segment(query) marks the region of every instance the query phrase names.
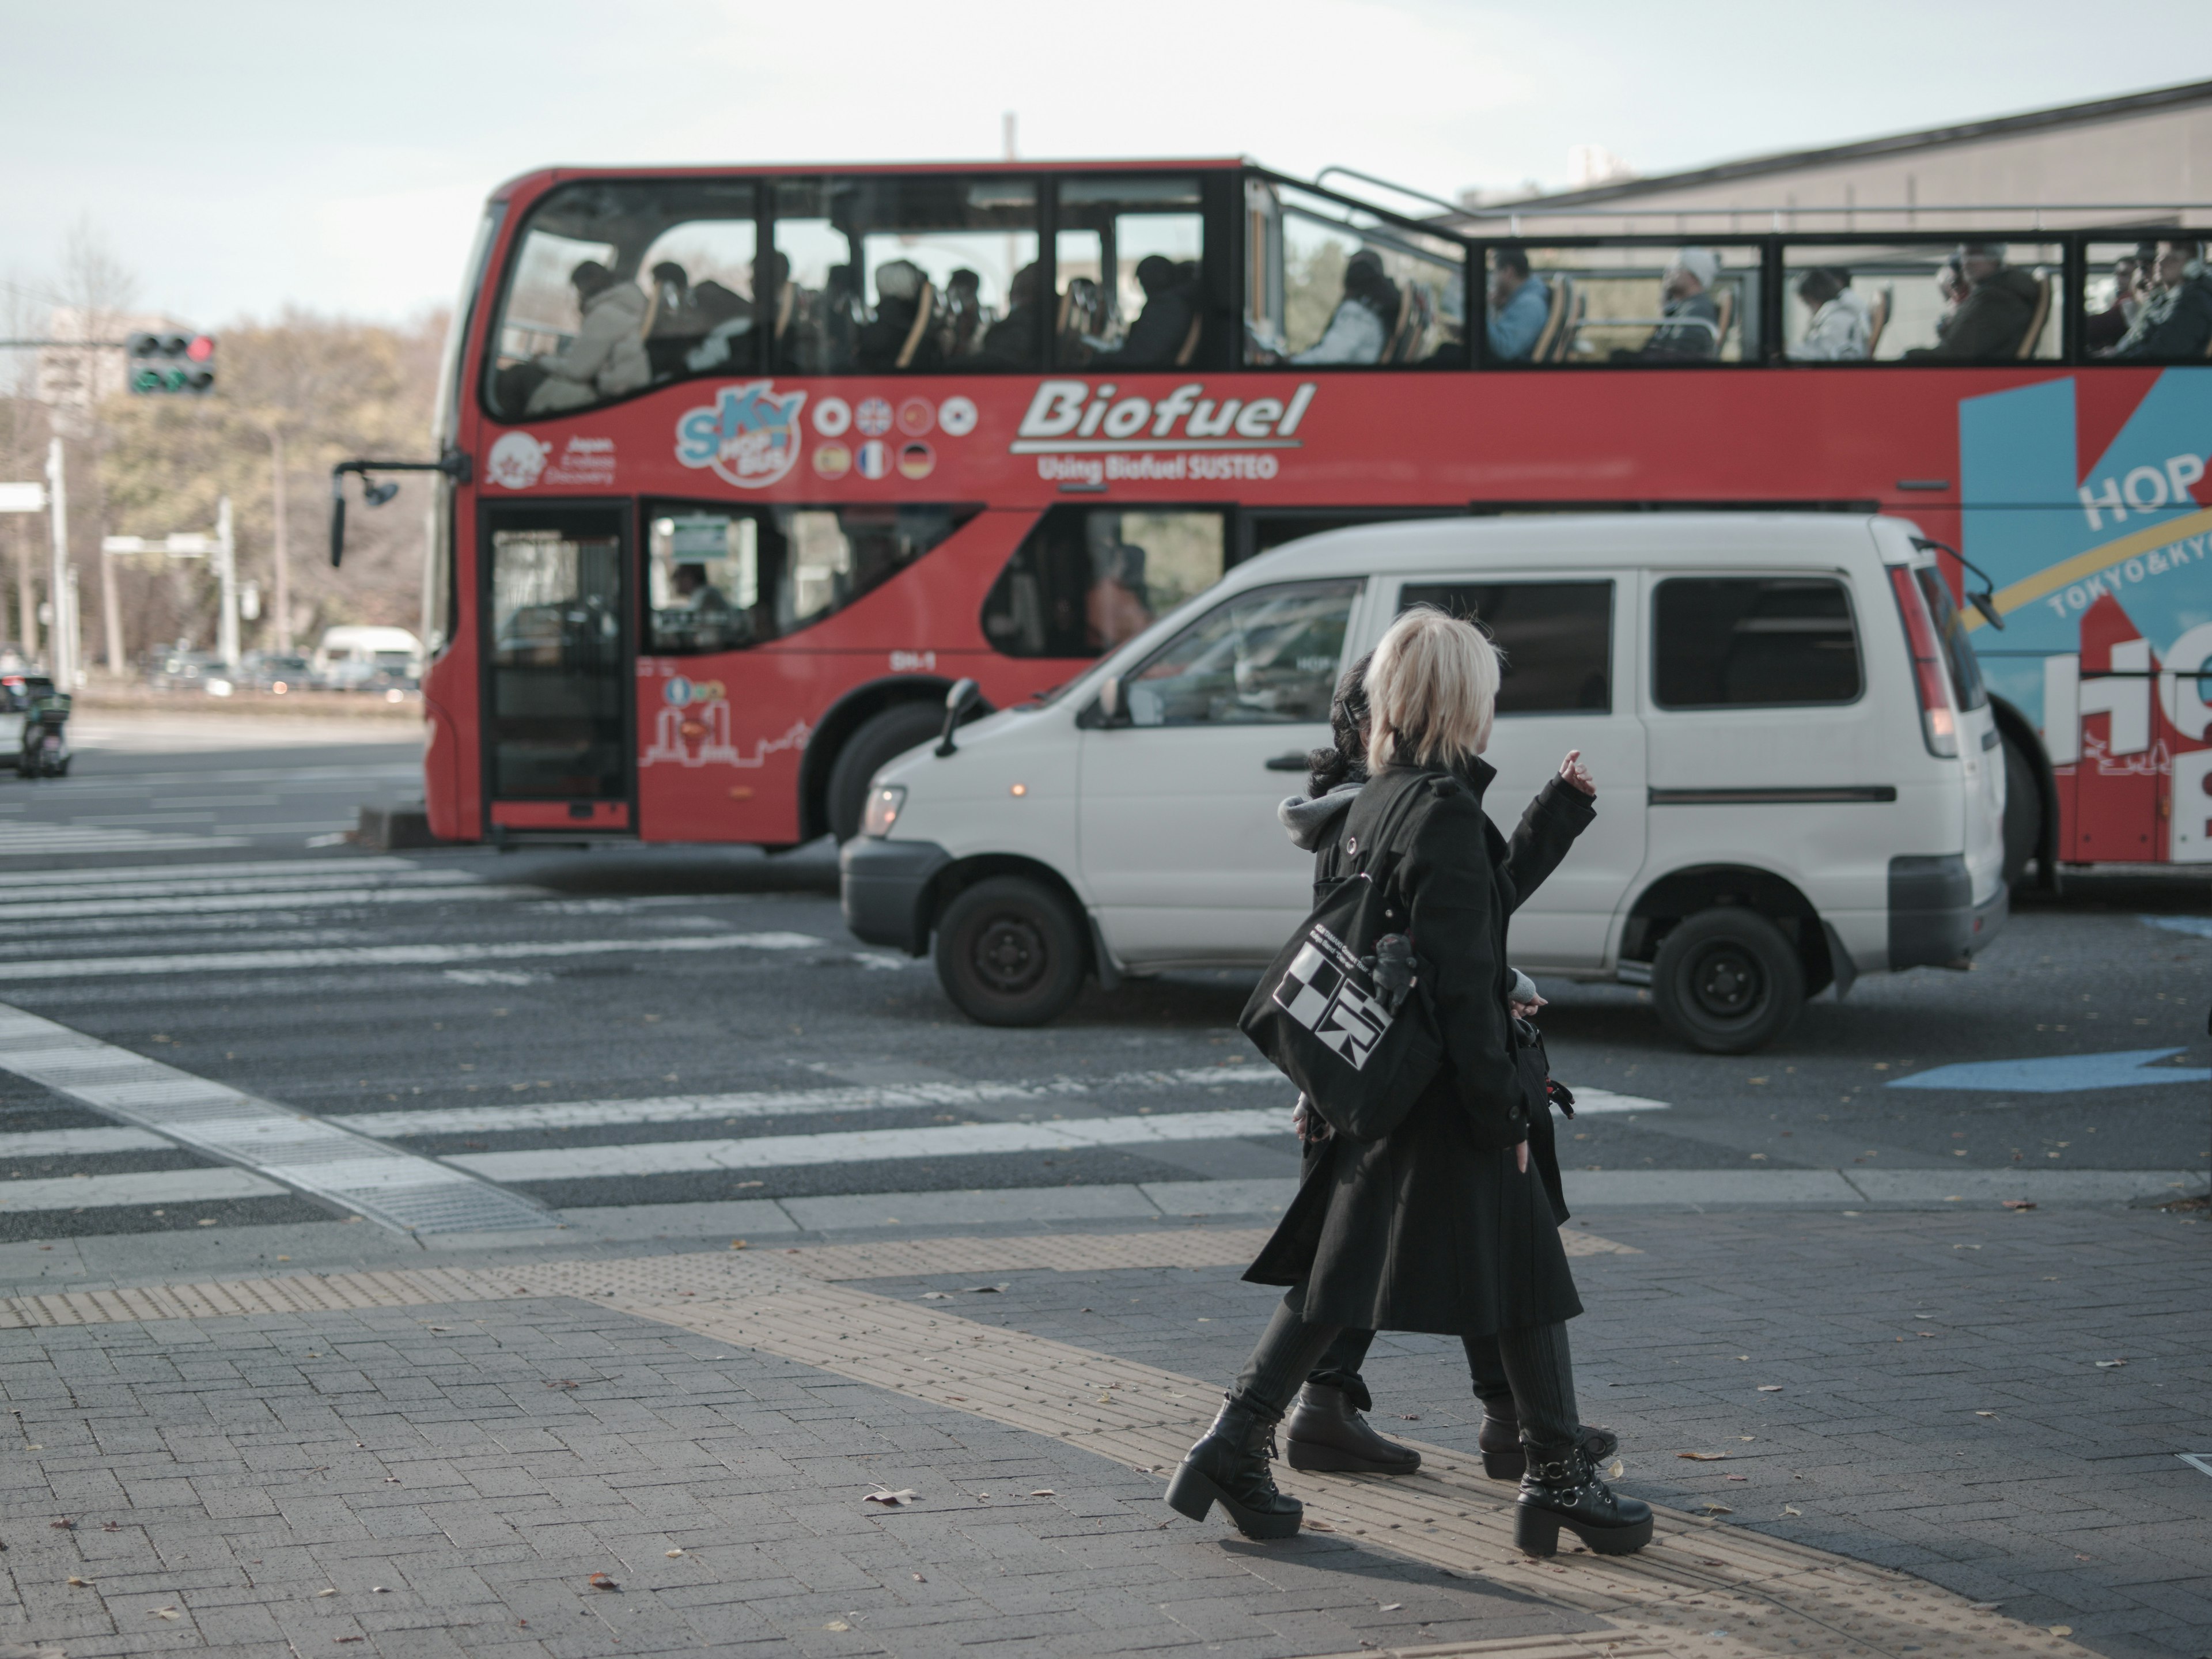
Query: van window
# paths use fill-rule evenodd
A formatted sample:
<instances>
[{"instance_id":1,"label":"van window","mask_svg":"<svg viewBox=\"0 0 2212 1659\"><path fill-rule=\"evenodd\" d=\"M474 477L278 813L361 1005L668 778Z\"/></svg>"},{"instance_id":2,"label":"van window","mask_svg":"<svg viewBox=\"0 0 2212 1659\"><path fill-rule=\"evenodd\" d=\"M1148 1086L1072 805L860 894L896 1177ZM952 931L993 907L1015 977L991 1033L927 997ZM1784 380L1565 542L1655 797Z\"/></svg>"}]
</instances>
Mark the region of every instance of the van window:
<instances>
[{"instance_id":1,"label":"van window","mask_svg":"<svg viewBox=\"0 0 2212 1659\"><path fill-rule=\"evenodd\" d=\"M1218 581L1224 569L1224 514L1216 510L1094 508L1062 505L1047 512L1012 556L986 598L981 619L985 635L1001 654L1018 658L1095 658L1139 633L1157 618Z\"/></svg>"},{"instance_id":2,"label":"van window","mask_svg":"<svg viewBox=\"0 0 2212 1659\"><path fill-rule=\"evenodd\" d=\"M1501 681L1496 711L1502 715L1611 710L1610 659L1613 582L1594 582L1404 584L1400 592L1400 609L1427 605L1480 624L1491 635L1501 657Z\"/></svg>"},{"instance_id":3,"label":"van window","mask_svg":"<svg viewBox=\"0 0 2212 1659\"><path fill-rule=\"evenodd\" d=\"M744 507L660 502L647 506L644 649L647 654L696 654L739 649L794 633L855 602L927 554L974 516L974 507L917 505Z\"/></svg>"},{"instance_id":4,"label":"van window","mask_svg":"<svg viewBox=\"0 0 2212 1659\"><path fill-rule=\"evenodd\" d=\"M1844 584L1832 578L1775 577L1670 578L1657 586L1655 609L1654 696L1660 706L1674 708L1847 703L1862 692L1861 656Z\"/></svg>"},{"instance_id":5,"label":"van window","mask_svg":"<svg viewBox=\"0 0 2212 1659\"><path fill-rule=\"evenodd\" d=\"M1916 572L1936 632L1943 647L1955 701L1960 712L1971 712L1986 706L1987 698L1978 662L1961 617L1937 568L1924 566Z\"/></svg>"},{"instance_id":6,"label":"van window","mask_svg":"<svg viewBox=\"0 0 2212 1659\"><path fill-rule=\"evenodd\" d=\"M1351 608L1362 584L1352 580L1290 585L1248 592L1222 603L1193 623L1145 665L1125 678L1123 696L1132 723L1139 726L1207 725L1316 723L1326 720L1340 667Z\"/></svg>"}]
</instances>

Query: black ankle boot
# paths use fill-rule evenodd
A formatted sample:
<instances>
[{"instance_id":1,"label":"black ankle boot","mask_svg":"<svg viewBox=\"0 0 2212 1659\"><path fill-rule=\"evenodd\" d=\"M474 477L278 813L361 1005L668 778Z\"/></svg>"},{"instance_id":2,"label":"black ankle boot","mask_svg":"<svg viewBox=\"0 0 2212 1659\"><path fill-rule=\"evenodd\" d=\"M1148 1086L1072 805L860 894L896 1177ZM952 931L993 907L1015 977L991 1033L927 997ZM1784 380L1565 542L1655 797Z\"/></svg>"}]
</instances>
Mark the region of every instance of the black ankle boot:
<instances>
[{"instance_id":1,"label":"black ankle boot","mask_svg":"<svg viewBox=\"0 0 2212 1659\"><path fill-rule=\"evenodd\" d=\"M1531 1442L1525 1446L1528 1466L1516 1505L1516 1543L1526 1554L1546 1557L1556 1554L1559 1528L1564 1525L1595 1553L1611 1555L1630 1554L1649 1544L1653 1533L1653 1515L1647 1504L1615 1495L1601 1478L1584 1443L1540 1444Z\"/></svg>"},{"instance_id":2,"label":"black ankle boot","mask_svg":"<svg viewBox=\"0 0 2212 1659\"><path fill-rule=\"evenodd\" d=\"M1291 1467L1297 1470L1399 1475L1413 1473L1421 1466L1419 1454L1379 1434L1367 1422L1345 1389L1309 1382L1304 1385L1289 1418L1285 1431L1285 1456Z\"/></svg>"},{"instance_id":3,"label":"black ankle boot","mask_svg":"<svg viewBox=\"0 0 2212 1659\"><path fill-rule=\"evenodd\" d=\"M1276 1490L1267 1463L1273 1455L1273 1428L1279 1415L1265 1415L1255 1407L1228 1396L1208 1431L1185 1456L1168 1486L1166 1498L1172 1509L1194 1520L1204 1520L1217 1499L1226 1509L1237 1529L1249 1538L1267 1540L1287 1538L1298 1532L1303 1513L1302 1504Z\"/></svg>"},{"instance_id":4,"label":"black ankle boot","mask_svg":"<svg viewBox=\"0 0 2212 1659\"><path fill-rule=\"evenodd\" d=\"M1527 1461L1520 1437L1518 1421L1510 1404L1498 1408L1486 1404L1484 1419L1479 1431L1478 1445L1486 1474L1492 1479L1518 1480L1526 1474ZM1601 1468L1619 1450L1618 1437L1611 1432L1583 1425L1577 1438L1594 1466Z\"/></svg>"}]
</instances>

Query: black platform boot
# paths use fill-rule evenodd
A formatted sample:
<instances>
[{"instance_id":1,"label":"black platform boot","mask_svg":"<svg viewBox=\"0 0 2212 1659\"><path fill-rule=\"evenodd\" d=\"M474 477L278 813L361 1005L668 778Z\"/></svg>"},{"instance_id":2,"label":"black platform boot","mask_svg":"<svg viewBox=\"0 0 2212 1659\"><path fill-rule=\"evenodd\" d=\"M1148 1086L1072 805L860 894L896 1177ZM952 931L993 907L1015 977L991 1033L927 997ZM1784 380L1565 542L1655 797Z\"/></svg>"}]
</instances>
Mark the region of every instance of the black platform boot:
<instances>
[{"instance_id":1,"label":"black platform boot","mask_svg":"<svg viewBox=\"0 0 2212 1659\"><path fill-rule=\"evenodd\" d=\"M1285 1456L1291 1467L1297 1470L1395 1475L1413 1474L1421 1466L1419 1454L1379 1434L1367 1423L1350 1394L1343 1388L1310 1382L1304 1386L1285 1427Z\"/></svg>"},{"instance_id":2,"label":"black platform boot","mask_svg":"<svg viewBox=\"0 0 2212 1659\"><path fill-rule=\"evenodd\" d=\"M1600 1477L1586 1446L1581 1443L1536 1444L1527 1444L1528 1469L1523 1475L1516 1510L1516 1543L1526 1554L1545 1558L1556 1554L1559 1529L1565 1526L1596 1553L1624 1556L1647 1546L1653 1534L1653 1515L1649 1504L1614 1494Z\"/></svg>"},{"instance_id":3,"label":"black platform boot","mask_svg":"<svg viewBox=\"0 0 2212 1659\"><path fill-rule=\"evenodd\" d=\"M1273 1428L1279 1417L1264 1415L1255 1407L1228 1396L1208 1431L1186 1455L1169 1484L1166 1498L1172 1509L1193 1520L1204 1521L1217 1499L1226 1509L1237 1529L1249 1539L1273 1540L1293 1536L1300 1528L1304 1506L1276 1489L1267 1464L1273 1455Z\"/></svg>"},{"instance_id":4,"label":"black platform boot","mask_svg":"<svg viewBox=\"0 0 2212 1659\"><path fill-rule=\"evenodd\" d=\"M1486 1474L1494 1480L1520 1480L1526 1473L1527 1461L1519 1432L1519 1425L1510 1406L1494 1407L1486 1403L1484 1419L1479 1431L1478 1445ZM1619 1437L1609 1431L1583 1425L1577 1441L1595 1468L1602 1468L1619 1451Z\"/></svg>"}]
</instances>

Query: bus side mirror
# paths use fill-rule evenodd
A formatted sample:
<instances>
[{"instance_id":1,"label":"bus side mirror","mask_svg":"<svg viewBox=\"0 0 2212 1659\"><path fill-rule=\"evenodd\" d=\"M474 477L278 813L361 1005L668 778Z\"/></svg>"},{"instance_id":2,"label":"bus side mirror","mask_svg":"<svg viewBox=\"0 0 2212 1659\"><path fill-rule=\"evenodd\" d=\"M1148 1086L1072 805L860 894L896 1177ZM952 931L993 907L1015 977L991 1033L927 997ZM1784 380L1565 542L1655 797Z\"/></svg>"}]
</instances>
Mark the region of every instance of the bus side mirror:
<instances>
[{"instance_id":1,"label":"bus side mirror","mask_svg":"<svg viewBox=\"0 0 2212 1659\"><path fill-rule=\"evenodd\" d=\"M981 689L973 678L963 678L951 687L945 697L945 712L939 741L933 751L937 757L946 757L956 752L955 729L981 702Z\"/></svg>"}]
</instances>

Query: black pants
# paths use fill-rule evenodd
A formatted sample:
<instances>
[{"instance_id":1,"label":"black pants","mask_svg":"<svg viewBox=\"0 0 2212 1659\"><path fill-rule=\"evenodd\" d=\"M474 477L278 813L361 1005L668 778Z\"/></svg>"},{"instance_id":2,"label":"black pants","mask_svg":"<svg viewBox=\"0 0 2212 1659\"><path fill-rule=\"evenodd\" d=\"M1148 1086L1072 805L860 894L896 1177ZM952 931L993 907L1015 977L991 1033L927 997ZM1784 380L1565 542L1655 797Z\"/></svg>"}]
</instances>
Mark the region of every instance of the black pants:
<instances>
[{"instance_id":1,"label":"black pants","mask_svg":"<svg viewBox=\"0 0 2212 1659\"><path fill-rule=\"evenodd\" d=\"M1540 1444L1559 1444L1574 1440L1581 1422L1574 1395L1570 1350L1564 1322L1463 1339L1480 1393L1482 1383L1477 1353L1491 1344L1520 1423L1524 1440ZM1253 1406L1271 1419L1282 1414L1298 1385L1313 1374L1341 1336L1357 1334L1357 1356L1363 1357L1372 1332L1348 1333L1341 1328L1309 1322L1285 1304L1279 1304L1231 1393L1233 1400Z\"/></svg>"},{"instance_id":2,"label":"black pants","mask_svg":"<svg viewBox=\"0 0 2212 1659\"><path fill-rule=\"evenodd\" d=\"M1372 1411L1372 1400L1363 1377L1364 1363L1376 1334L1373 1330L1347 1327L1340 1328L1306 1381L1341 1389L1359 1411ZM1494 1417L1510 1415L1514 1410L1512 1391L1499 1355L1496 1336L1469 1336L1462 1338L1474 1395Z\"/></svg>"}]
</instances>

